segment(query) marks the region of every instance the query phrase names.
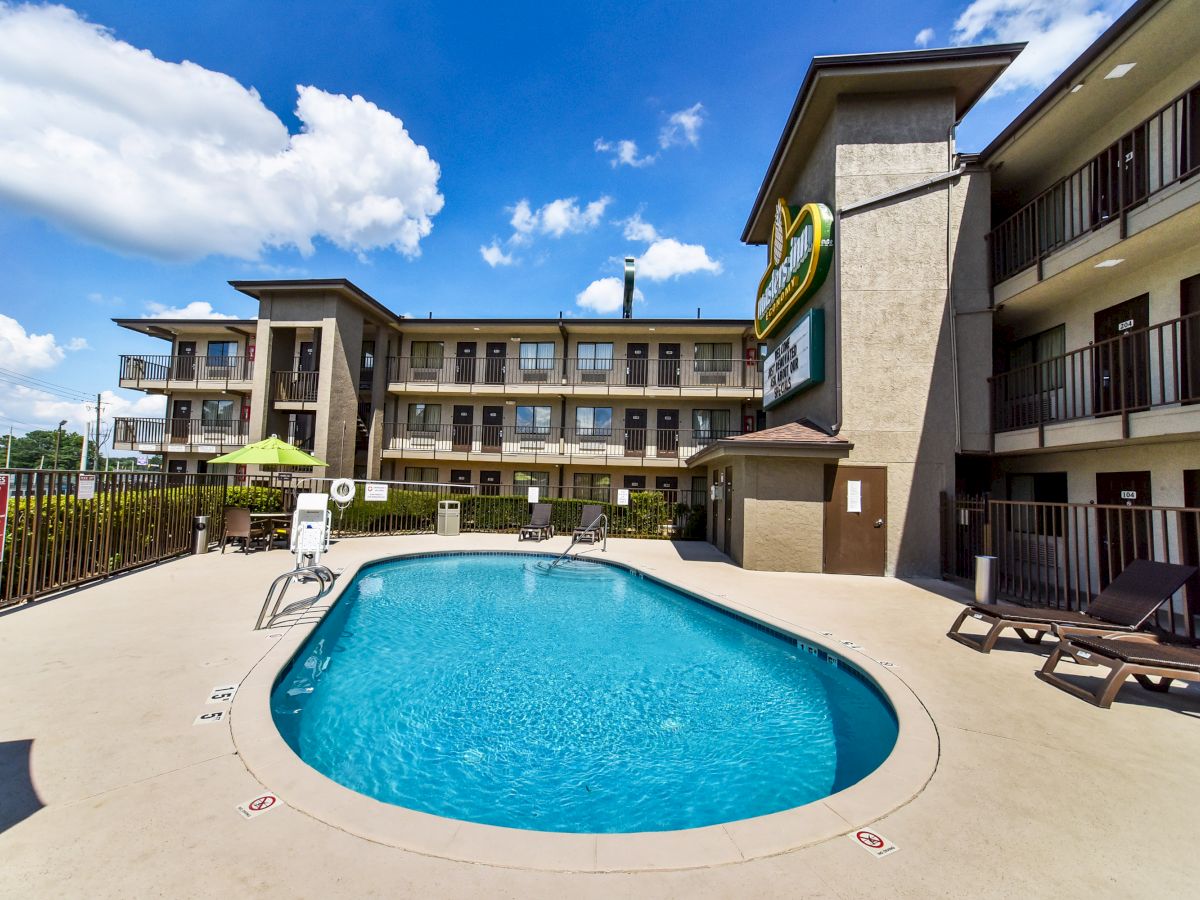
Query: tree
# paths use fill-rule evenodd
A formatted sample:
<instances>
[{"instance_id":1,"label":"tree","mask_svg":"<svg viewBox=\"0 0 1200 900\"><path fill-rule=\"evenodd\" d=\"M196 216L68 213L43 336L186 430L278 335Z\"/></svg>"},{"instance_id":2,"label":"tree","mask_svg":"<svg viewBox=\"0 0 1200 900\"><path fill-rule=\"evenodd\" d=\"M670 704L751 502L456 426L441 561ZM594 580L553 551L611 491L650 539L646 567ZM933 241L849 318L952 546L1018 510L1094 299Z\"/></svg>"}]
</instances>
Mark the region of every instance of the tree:
<instances>
[{"instance_id":1,"label":"tree","mask_svg":"<svg viewBox=\"0 0 1200 900\"><path fill-rule=\"evenodd\" d=\"M57 430L32 430L25 435L12 438L12 450L9 465L13 468L52 468L54 463ZM79 433L63 431L58 450L58 468L63 469L78 469L84 438ZM103 457L98 457L95 441L90 441L88 468L103 467ZM5 436L0 447L7 451L7 436ZM5 458L0 455L0 466Z\"/></svg>"}]
</instances>

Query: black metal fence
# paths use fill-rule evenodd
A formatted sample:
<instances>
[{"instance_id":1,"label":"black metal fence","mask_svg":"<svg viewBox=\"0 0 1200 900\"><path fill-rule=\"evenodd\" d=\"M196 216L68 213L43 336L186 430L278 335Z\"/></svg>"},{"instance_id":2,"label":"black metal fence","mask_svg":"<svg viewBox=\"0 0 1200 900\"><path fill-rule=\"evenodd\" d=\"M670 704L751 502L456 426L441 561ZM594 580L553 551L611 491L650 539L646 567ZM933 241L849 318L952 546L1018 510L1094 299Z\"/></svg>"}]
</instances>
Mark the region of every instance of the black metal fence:
<instances>
[{"instance_id":1,"label":"black metal fence","mask_svg":"<svg viewBox=\"0 0 1200 900\"><path fill-rule=\"evenodd\" d=\"M979 497L943 495L942 566L944 577L973 580L976 555L997 556L999 594L1026 605L1081 610L1134 559L1200 565L1200 508L1008 501ZM1195 577L1159 610L1158 628L1194 640L1200 630L1200 577Z\"/></svg>"},{"instance_id":2,"label":"black metal fence","mask_svg":"<svg viewBox=\"0 0 1200 900\"><path fill-rule=\"evenodd\" d=\"M224 476L184 475L137 472L100 472L0 470L10 481L0 578L0 608L184 553L191 548L195 515L210 515L210 526L217 534L222 526L227 484Z\"/></svg>"}]
</instances>

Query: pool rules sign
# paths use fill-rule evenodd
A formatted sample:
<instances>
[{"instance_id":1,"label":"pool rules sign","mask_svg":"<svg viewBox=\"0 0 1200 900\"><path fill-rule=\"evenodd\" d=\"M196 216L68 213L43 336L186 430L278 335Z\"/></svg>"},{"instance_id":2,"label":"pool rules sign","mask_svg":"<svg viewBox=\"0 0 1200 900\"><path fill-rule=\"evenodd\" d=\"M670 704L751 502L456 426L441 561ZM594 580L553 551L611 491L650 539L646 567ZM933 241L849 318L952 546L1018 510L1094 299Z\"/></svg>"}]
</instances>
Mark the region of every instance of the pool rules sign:
<instances>
[{"instance_id":1,"label":"pool rules sign","mask_svg":"<svg viewBox=\"0 0 1200 900\"><path fill-rule=\"evenodd\" d=\"M763 368L763 407L769 409L796 393L824 380L824 342L823 309L814 309L807 312L766 357Z\"/></svg>"}]
</instances>

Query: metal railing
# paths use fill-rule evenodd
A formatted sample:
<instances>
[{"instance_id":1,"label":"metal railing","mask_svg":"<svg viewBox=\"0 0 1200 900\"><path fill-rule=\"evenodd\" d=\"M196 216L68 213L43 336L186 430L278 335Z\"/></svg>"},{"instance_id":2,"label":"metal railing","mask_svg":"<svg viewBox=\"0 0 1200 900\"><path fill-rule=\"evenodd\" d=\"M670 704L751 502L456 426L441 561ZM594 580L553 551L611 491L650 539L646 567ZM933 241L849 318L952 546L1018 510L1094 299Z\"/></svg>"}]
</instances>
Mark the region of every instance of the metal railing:
<instances>
[{"instance_id":1,"label":"metal railing","mask_svg":"<svg viewBox=\"0 0 1200 900\"><path fill-rule=\"evenodd\" d=\"M633 392L652 389L659 390L710 389L719 393L721 389L761 390L762 380L759 364L736 357L715 359L641 358L545 358L534 360L511 357L478 358L474 357L391 357L388 361L388 384L411 390L429 386L521 386L539 391L560 392L563 386Z\"/></svg>"},{"instance_id":2,"label":"metal railing","mask_svg":"<svg viewBox=\"0 0 1200 900\"><path fill-rule=\"evenodd\" d=\"M119 417L114 420L113 442L115 446L123 445L130 449L138 449L139 445L152 445L159 449L174 445L201 445L218 449L242 446L247 442L249 423L241 420L208 420L185 418L141 418Z\"/></svg>"},{"instance_id":3,"label":"metal railing","mask_svg":"<svg viewBox=\"0 0 1200 900\"><path fill-rule=\"evenodd\" d=\"M254 359L242 356L152 355L121 355L119 366L119 378L121 387L142 388L179 387L186 384L215 388L236 383L240 386L247 386L253 379Z\"/></svg>"},{"instance_id":4,"label":"metal railing","mask_svg":"<svg viewBox=\"0 0 1200 900\"><path fill-rule=\"evenodd\" d=\"M336 576L329 568L323 565L299 567L276 577L269 588L253 630L274 626L276 619L309 608L332 590ZM288 589L294 581L302 583L310 580L318 582L317 593L311 597L296 601L280 610L280 605L283 601Z\"/></svg>"},{"instance_id":5,"label":"metal railing","mask_svg":"<svg viewBox=\"0 0 1200 900\"><path fill-rule=\"evenodd\" d=\"M741 432L720 429L596 428L534 428L511 425L419 425L400 423L385 423L383 451L418 453L433 458L452 456L526 457L553 456L602 460L664 459L679 460L681 465L693 454L718 439L733 436Z\"/></svg>"},{"instance_id":6,"label":"metal railing","mask_svg":"<svg viewBox=\"0 0 1200 900\"><path fill-rule=\"evenodd\" d=\"M974 578L974 556L981 554L997 556L998 591L1006 597L1028 605L1081 610L1134 559L1200 565L1200 508L1008 501L977 497L943 497L942 559L944 576L966 579ZM1157 628L1193 640L1200 629L1200 577L1195 577L1158 611Z\"/></svg>"},{"instance_id":7,"label":"metal railing","mask_svg":"<svg viewBox=\"0 0 1200 900\"><path fill-rule=\"evenodd\" d=\"M1192 314L1106 340L991 377L993 429L997 433L1098 416L1122 415L1125 420L1133 412L1160 406L1200 401L1200 314Z\"/></svg>"},{"instance_id":8,"label":"metal railing","mask_svg":"<svg viewBox=\"0 0 1200 900\"><path fill-rule=\"evenodd\" d=\"M221 533L227 481L223 476L187 475L138 472L100 472L1 470L10 477L10 495L3 561L0 567L0 607L22 602L191 551L195 515L209 515L210 536ZM83 475L94 480L94 491L80 492L80 482Z\"/></svg>"},{"instance_id":9,"label":"metal railing","mask_svg":"<svg viewBox=\"0 0 1200 900\"><path fill-rule=\"evenodd\" d=\"M292 371L284 370L272 372L272 397L274 401L295 402L316 402L318 394L319 372L311 371Z\"/></svg>"},{"instance_id":10,"label":"metal railing","mask_svg":"<svg viewBox=\"0 0 1200 900\"><path fill-rule=\"evenodd\" d=\"M1196 84L1101 152L1038 196L992 230L988 238L991 249L993 283L998 283L1035 264L1040 268L1043 260L1051 253L1082 236L1119 219L1123 238L1125 234L1125 215L1153 195L1200 172L1200 86Z\"/></svg>"}]
</instances>

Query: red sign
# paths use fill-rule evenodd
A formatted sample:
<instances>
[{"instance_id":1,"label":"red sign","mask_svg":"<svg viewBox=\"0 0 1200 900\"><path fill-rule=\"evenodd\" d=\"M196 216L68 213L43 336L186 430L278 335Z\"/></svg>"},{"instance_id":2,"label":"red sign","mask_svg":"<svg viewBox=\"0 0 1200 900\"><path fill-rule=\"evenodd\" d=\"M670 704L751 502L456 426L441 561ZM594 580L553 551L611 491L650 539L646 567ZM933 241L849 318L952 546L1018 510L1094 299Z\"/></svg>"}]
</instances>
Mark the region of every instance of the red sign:
<instances>
[{"instance_id":1,"label":"red sign","mask_svg":"<svg viewBox=\"0 0 1200 900\"><path fill-rule=\"evenodd\" d=\"M267 809L275 803L275 797L268 795L264 795L250 802L249 809L253 811L262 811Z\"/></svg>"},{"instance_id":2,"label":"red sign","mask_svg":"<svg viewBox=\"0 0 1200 900\"><path fill-rule=\"evenodd\" d=\"M7 531L7 518L9 495L10 476L6 474L0 474L0 563L2 563L4 558L4 548Z\"/></svg>"},{"instance_id":3,"label":"red sign","mask_svg":"<svg viewBox=\"0 0 1200 900\"><path fill-rule=\"evenodd\" d=\"M871 849L878 849L884 846L884 840L874 833L867 831L859 831L856 835L857 839L866 846Z\"/></svg>"}]
</instances>

